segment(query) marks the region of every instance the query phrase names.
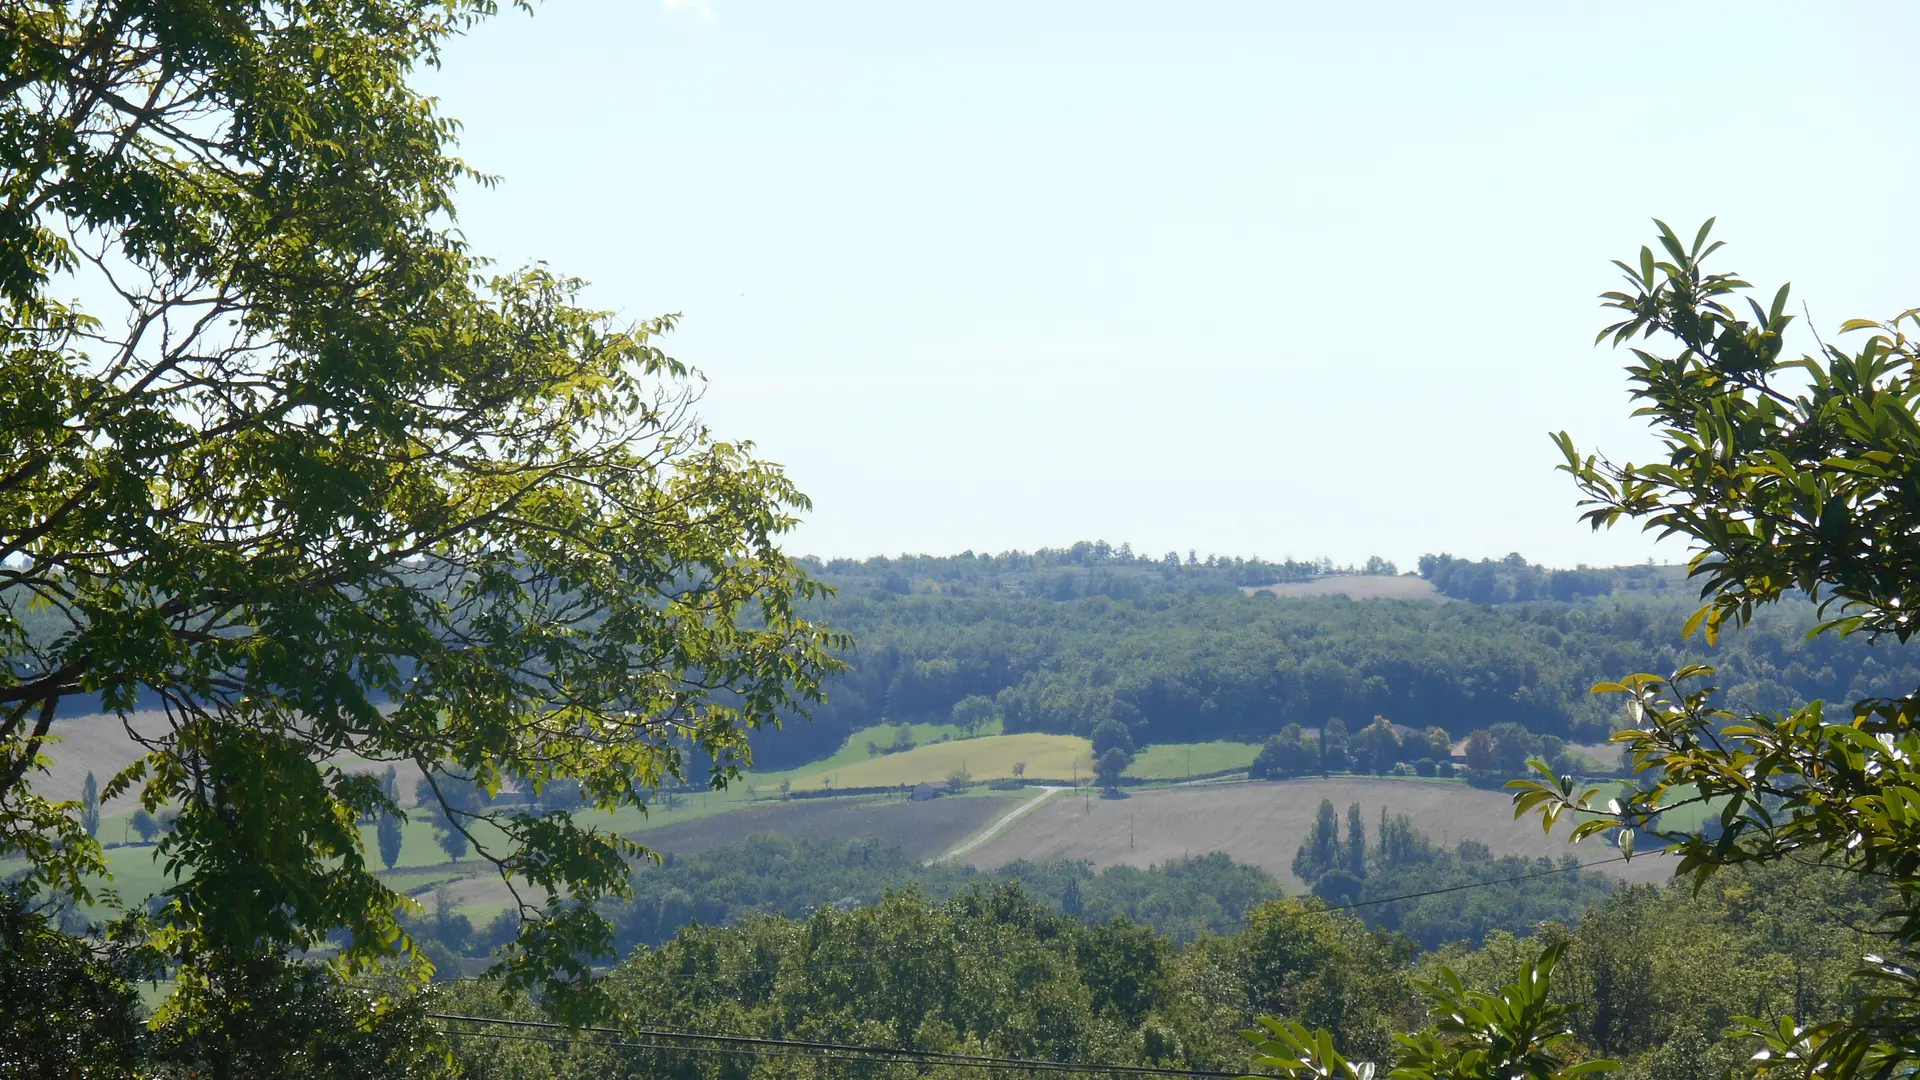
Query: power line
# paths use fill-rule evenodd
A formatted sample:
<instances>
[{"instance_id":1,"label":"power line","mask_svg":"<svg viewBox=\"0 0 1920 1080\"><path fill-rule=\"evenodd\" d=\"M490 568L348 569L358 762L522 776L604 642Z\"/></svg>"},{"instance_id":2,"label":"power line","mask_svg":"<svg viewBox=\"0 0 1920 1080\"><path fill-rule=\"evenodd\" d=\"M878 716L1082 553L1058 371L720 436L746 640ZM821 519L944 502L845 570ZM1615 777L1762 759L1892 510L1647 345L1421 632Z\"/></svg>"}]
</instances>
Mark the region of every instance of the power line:
<instances>
[{"instance_id":1,"label":"power line","mask_svg":"<svg viewBox=\"0 0 1920 1080\"><path fill-rule=\"evenodd\" d=\"M1505 878L1429 890L1396 896L1362 901L1324 908L1327 911L1340 911L1467 890L1517 882L1548 876L1582 870L1590 867L1625 861L1629 856L1621 855L1589 862L1558 867Z\"/></svg>"},{"instance_id":2,"label":"power line","mask_svg":"<svg viewBox=\"0 0 1920 1080\"><path fill-rule=\"evenodd\" d=\"M763 1049L657 1043L626 1040L596 1040L588 1045L617 1049L645 1049L738 1056L766 1057L777 1052ZM492 1031L450 1031L446 1033L453 1037L527 1041L552 1045L573 1046L577 1039L555 1036ZM863 1062L884 1062L884 1059L861 1055L843 1055L817 1052L810 1055L814 1058Z\"/></svg>"},{"instance_id":3,"label":"power line","mask_svg":"<svg viewBox=\"0 0 1920 1080\"><path fill-rule=\"evenodd\" d=\"M914 1059L931 1064L946 1064L982 1068L1079 1073L1091 1072L1143 1076L1238 1078L1242 1073L1069 1062L920 1050L906 1048L681 1031L653 1028L622 1029L601 1027L572 1028L555 1022L504 1019L453 1014L425 1013L431 1018L449 1021L538 1029L698 1041L771 1050L798 1049L845 1055L862 1055L856 1060L872 1060L877 1057ZM690 1050L694 1047L667 1047Z\"/></svg>"}]
</instances>

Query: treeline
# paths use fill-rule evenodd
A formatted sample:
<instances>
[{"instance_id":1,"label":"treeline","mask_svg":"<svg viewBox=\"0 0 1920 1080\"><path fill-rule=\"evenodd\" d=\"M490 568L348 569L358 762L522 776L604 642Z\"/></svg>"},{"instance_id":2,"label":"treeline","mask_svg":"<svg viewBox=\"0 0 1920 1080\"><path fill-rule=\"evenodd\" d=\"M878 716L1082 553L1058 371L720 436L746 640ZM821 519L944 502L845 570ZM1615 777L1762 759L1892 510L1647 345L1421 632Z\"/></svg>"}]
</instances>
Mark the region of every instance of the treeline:
<instances>
[{"instance_id":1,"label":"treeline","mask_svg":"<svg viewBox=\"0 0 1920 1080\"><path fill-rule=\"evenodd\" d=\"M1427 1018L1413 982L1443 960L1482 989L1508 978L1545 943L1564 942L1568 951L1553 983L1557 997L1580 1004L1573 1033L1585 1049L1624 1061L1624 1080L1722 1075L1752 1051L1721 1036L1736 1015L1790 1015L1807 1024L1835 1015L1865 988L1846 977L1873 939L1848 924L1866 925L1873 900L1861 882L1810 867L1786 866L1713 879L1696 896L1689 886L1624 888L1598 899L1573 923L1543 922L1526 938L1497 931L1482 945L1421 954L1407 938L1307 900L1272 900L1252 910L1244 930L1178 945L1123 917L1097 923L1063 916L1015 882L980 880L942 901L915 890L895 892L869 908L822 908L801 920L762 915L729 927L688 927L657 949L641 950L617 967L609 980L624 1023L636 1029L694 1029L767 1039L801 1039L1110 1064L1244 1072L1248 1051L1235 1033L1263 1013L1326 1029L1358 1059L1385 1058L1394 1033L1418 1028ZM471 1076L732 1078L747 1075L755 1061L585 1036L538 1044L478 1034L455 1039L455 1054ZM536 1018L532 1004L470 983L436 990L436 1007L446 1012ZM848 1065L866 1075L906 1076L915 1066Z\"/></svg>"},{"instance_id":2,"label":"treeline","mask_svg":"<svg viewBox=\"0 0 1920 1080\"><path fill-rule=\"evenodd\" d=\"M990 594L1064 600L1096 595L1120 599L1167 593L1231 593L1246 587L1306 581L1333 574L1396 574L1394 564L1375 557L1363 566L1337 567L1328 559L1272 561L1210 554L1167 552L1159 557L1134 553L1130 544L1111 545L1104 541L1080 541L1067 548L993 554L966 552L953 556L907 555L864 559L801 560L814 576L856 594L876 590L897 595L928 593L965 596Z\"/></svg>"},{"instance_id":3,"label":"treeline","mask_svg":"<svg viewBox=\"0 0 1920 1080\"><path fill-rule=\"evenodd\" d=\"M606 978L603 1013L631 1032L662 1029L1112 1064L1243 1072L1248 1052L1235 1033L1263 1013L1326 1029L1357 1058L1380 1060L1394 1035L1427 1022L1414 982L1444 961L1472 986L1490 988L1551 942L1568 947L1553 992L1579 1007L1572 1029L1583 1050L1624 1061L1623 1080L1721 1076L1752 1051L1722 1036L1736 1015L1790 1015L1807 1025L1838 1015L1869 988L1848 975L1874 946L1873 915L1885 902L1872 878L1788 862L1667 887L1627 886L1594 898L1576 918L1423 953L1409 936L1324 907L1319 898L1268 900L1252 908L1239 930L1177 942L1125 915L1071 917L1044 896L1044 875L974 878L943 899L914 886L888 891L873 905L822 904L801 916L750 913L731 926L686 925L656 948L636 948ZM239 959L150 1025L143 1022L137 983L158 973L139 952L55 933L44 918L13 902L0 907L0 984L36 1007L0 1012L0 1049L85 1056L85 1075L293 1075L383 1080L457 1074L477 1079L556 1080L574 1076L740 1080L785 1052L771 1045L721 1054L645 1037L493 1026L427 1022L426 1013L539 1021L580 1014L578 998L461 980L418 993L399 980L345 987L327 969L269 956ZM1395 870L1370 854L1408 842L1393 823L1369 843L1370 876ZM844 1062L842 1069L876 1077L920 1075L919 1065ZM394 995L393 1007L368 1012L368 988ZM1068 870L1064 882L1088 897L1087 877Z\"/></svg>"},{"instance_id":4,"label":"treeline","mask_svg":"<svg viewBox=\"0 0 1920 1080\"><path fill-rule=\"evenodd\" d=\"M1477 947L1495 932L1520 932L1544 922L1571 923L1617 888L1615 880L1583 868L1571 853L1558 861L1494 855L1482 842L1462 839L1452 850L1436 844L1404 814L1390 816L1383 806L1370 842L1365 815L1357 802L1347 809L1344 834L1333 803L1324 799L1291 867L1328 904L1353 907L1370 926L1397 931L1427 950L1462 941Z\"/></svg>"},{"instance_id":5,"label":"treeline","mask_svg":"<svg viewBox=\"0 0 1920 1080\"><path fill-rule=\"evenodd\" d=\"M1679 636L1691 606L1682 590L1650 590L1640 596L1498 606L1189 593L1156 594L1129 599L1094 596L1062 602L997 592L974 595L845 588L816 612L857 641L813 721L755 738L759 767L786 768L833 753L853 731L886 722L950 720L963 699L986 698L1006 730L1088 734L1105 719L1127 724L1137 745L1222 739L1264 741L1292 722L1316 732L1336 717L1354 731L1380 716L1413 729L1441 728L1454 738L1504 722L1576 742L1600 739L1613 729L1618 702L1589 694L1593 683L1637 671L1667 672L1684 663L1713 662L1733 704L1773 710L1815 698L1838 699L1920 686L1920 647L1804 637L1814 615L1809 605L1787 605L1711 648Z\"/></svg>"},{"instance_id":6,"label":"treeline","mask_svg":"<svg viewBox=\"0 0 1920 1080\"><path fill-rule=\"evenodd\" d=\"M1483 605L1544 601L1571 602L1584 597L1603 596L1619 592L1664 591L1672 587L1685 591L1680 568L1649 565L1603 568L1550 569L1527 561L1516 552L1499 560L1487 559L1472 561L1445 554L1423 555L1418 562L1418 573L1441 593L1452 598Z\"/></svg>"},{"instance_id":7,"label":"treeline","mask_svg":"<svg viewBox=\"0 0 1920 1080\"><path fill-rule=\"evenodd\" d=\"M923 866L896 847L874 839L808 840L765 834L698 852L677 854L635 873L632 898L612 909L617 954L662 945L688 926L734 925L762 915L801 919L826 906L848 909L881 903L888 895L908 888L941 900L984 882L1015 882L1051 912L1097 923L1121 916L1179 944L1244 930L1247 911L1284 894L1272 875L1218 853L1174 859L1147 869L1114 865L1096 872L1086 861L1016 862L986 873L964 865ZM1478 944L1494 931L1522 932L1543 920L1570 921L1614 888L1613 880L1597 873L1569 870L1567 864L1494 856L1482 845L1468 840L1449 850L1436 844L1404 816L1382 818L1370 829L1358 805L1351 806L1343 834L1330 803L1322 804L1319 821L1302 845L1292 869L1319 897L1335 904L1365 904L1357 912L1369 926L1399 931L1423 949L1460 941ZM511 913L479 928L441 902L430 915L408 922L408 929L446 973L457 973L511 940L515 925ZM1461 885L1479 886L1460 896L1398 898Z\"/></svg>"},{"instance_id":8,"label":"treeline","mask_svg":"<svg viewBox=\"0 0 1920 1080\"><path fill-rule=\"evenodd\" d=\"M661 864L636 870L632 898L613 909L617 954L667 942L688 925L719 926L770 914L798 920L827 905L845 909L877 904L891 893L911 888L935 898L946 898L983 881L1018 882L1033 896L1060 914L1100 922L1119 916L1144 925L1178 943L1242 929L1249 909L1284 892L1271 875L1217 853L1173 860L1147 869L1117 865L1097 871L1084 861L1017 862L985 874L961 863L924 866L896 846L872 839L812 840L760 834L734 844L667 856ZM510 913L479 926L438 901L427 915L407 921L407 928L445 974L457 974L510 940L518 925Z\"/></svg>"}]
</instances>

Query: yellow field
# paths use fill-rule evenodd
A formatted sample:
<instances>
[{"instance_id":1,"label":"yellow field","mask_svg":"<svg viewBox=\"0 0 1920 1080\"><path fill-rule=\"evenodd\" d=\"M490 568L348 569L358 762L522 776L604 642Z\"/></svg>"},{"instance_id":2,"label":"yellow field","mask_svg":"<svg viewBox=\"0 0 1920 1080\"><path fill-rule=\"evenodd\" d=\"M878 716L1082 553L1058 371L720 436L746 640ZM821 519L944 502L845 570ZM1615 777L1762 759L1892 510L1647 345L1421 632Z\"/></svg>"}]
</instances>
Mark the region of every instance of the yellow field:
<instances>
[{"instance_id":1,"label":"yellow field","mask_svg":"<svg viewBox=\"0 0 1920 1080\"><path fill-rule=\"evenodd\" d=\"M1091 775L1091 746L1087 739L1075 736L1023 733L923 745L903 753L879 756L793 777L792 784L798 790L892 786L944 780L962 766L977 782L1012 777L1014 764L1025 762L1025 779L1071 779L1077 774L1083 780Z\"/></svg>"}]
</instances>

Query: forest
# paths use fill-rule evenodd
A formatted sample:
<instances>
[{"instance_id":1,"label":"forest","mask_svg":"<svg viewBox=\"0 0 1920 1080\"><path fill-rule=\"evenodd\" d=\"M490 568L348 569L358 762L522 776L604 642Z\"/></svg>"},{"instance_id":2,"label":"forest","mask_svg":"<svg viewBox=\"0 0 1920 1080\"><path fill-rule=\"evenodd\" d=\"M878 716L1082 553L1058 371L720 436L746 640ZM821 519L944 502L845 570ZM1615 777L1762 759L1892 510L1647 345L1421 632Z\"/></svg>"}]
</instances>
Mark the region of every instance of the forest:
<instances>
[{"instance_id":1,"label":"forest","mask_svg":"<svg viewBox=\"0 0 1920 1080\"><path fill-rule=\"evenodd\" d=\"M1467 593L1462 604L1242 594L1242 579L1267 577L1275 567L1239 559L1153 562L1089 542L1061 552L832 562L812 570L837 592L814 603L819 618L852 635L847 667L826 684L827 700L803 720L754 738L756 765L780 769L830 754L855 730L887 722L949 720L961 702L984 697L1007 730L1086 734L1106 720L1127 724L1136 745L1230 739L1261 743L1292 723L1316 730L1335 718L1354 731L1380 716L1416 729L1438 726L1456 738L1503 722L1581 743L1605 739L1619 719L1618 706L1588 692L1595 683L1622 672L1671 670L1690 663L1713 663L1727 701L1737 708L1782 709L1816 699L1845 700L1920 680L1920 650L1892 641L1806 637L1816 618L1812 604L1788 600L1712 648L1679 633L1698 601L1665 567L1572 572L1579 581L1606 583L1604 594L1503 602L1462 581L1483 574L1511 601L1516 580L1545 595L1552 575L1515 557L1471 563L1442 556L1421 560L1440 588Z\"/></svg>"},{"instance_id":2,"label":"forest","mask_svg":"<svg viewBox=\"0 0 1920 1080\"><path fill-rule=\"evenodd\" d=\"M1382 904L1331 912L1320 898L1277 898L1244 873L1216 864L1174 868L1173 874L1212 879L1194 891L1140 886L1143 877L1065 867L945 880L885 873L885 853L764 844L756 851L720 853L672 887L712 882L744 907L728 924L689 925L625 954L602 983L612 1027L566 1028L539 1001L490 981L457 980L414 991L384 975L338 985L301 966L267 962L247 974L248 1007L215 1028L230 1059L244 1066L306 1059L312 1075L369 1078L436 1075L553 1080L579 1076L737 1078L755 1075L951 1076L972 1070L893 1054L851 1054L839 1061L780 1045L787 1040L1234 1074L1244 1071L1248 1047L1235 1033L1258 1015L1284 1015L1334 1034L1357 1058L1379 1058L1425 1014L1416 983L1446 965L1472 986L1492 989L1543 944L1565 944L1566 957L1553 982L1580 1046L1619 1061L1628 1080L1671 1080L1739 1073L1751 1049L1723 1033L1739 1015L1789 1014L1810 1022L1843 1014L1864 990L1847 976L1874 938L1862 930L1884 898L1877 883L1838 871L1791 863L1716 876L1697 892L1686 884L1593 889L1521 933L1498 929L1427 950L1373 915ZM93 1015L96 1067L131 1058L164 1068L205 1068L206 1029L193 1038L174 1021L144 1032L137 1017L138 956L122 954L42 965L39 982L14 981ZM719 880L732 871L822 857L882 864L863 884L889 883L877 894L775 910L740 889L765 888L763 877ZM1170 935L1154 929L1155 907L1207 894L1250 904L1231 926ZM8 977L56 946L9 912ZM666 1030L774 1040L747 1048L651 1035ZM367 989L399 995L361 1031ZM1518 899L1522 888L1470 892ZM1394 883L1432 888L1440 876Z\"/></svg>"}]
</instances>

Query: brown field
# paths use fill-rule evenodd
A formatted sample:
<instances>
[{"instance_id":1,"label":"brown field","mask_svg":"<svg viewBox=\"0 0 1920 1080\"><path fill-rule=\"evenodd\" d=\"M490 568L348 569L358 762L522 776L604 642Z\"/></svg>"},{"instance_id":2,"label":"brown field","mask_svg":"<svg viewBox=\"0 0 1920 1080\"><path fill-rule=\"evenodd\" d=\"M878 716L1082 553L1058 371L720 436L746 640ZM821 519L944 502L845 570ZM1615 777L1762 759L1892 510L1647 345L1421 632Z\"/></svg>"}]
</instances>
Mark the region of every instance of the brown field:
<instances>
[{"instance_id":1,"label":"brown field","mask_svg":"<svg viewBox=\"0 0 1920 1080\"><path fill-rule=\"evenodd\" d=\"M897 845L911 857L922 859L947 851L1032 796L1024 792L1008 796L973 796L912 802L890 797L846 797L759 804L695 819L636 831L627 834L659 853L688 853L739 841L759 832L804 839L876 838ZM480 922L508 906L512 896L504 884L492 873L482 873L444 885L449 902ZM409 868L409 874L466 873L477 869L470 860L462 863ZM431 910L434 899L431 890L423 889L414 897Z\"/></svg>"},{"instance_id":2,"label":"brown field","mask_svg":"<svg viewBox=\"0 0 1920 1080\"><path fill-rule=\"evenodd\" d=\"M127 726L150 736L165 732L167 723L165 715L157 710L132 713L124 724L117 716L98 714L58 718L50 732L59 738L42 750L51 761L51 769L33 779L34 791L53 800L78 800L81 796L88 771L103 788L112 776L141 757L144 749L127 734ZM412 805L415 786L423 774L411 762L397 765L402 805ZM373 763L347 754L334 760L349 773L383 772L387 763ZM108 813L129 812L137 808L137 788L104 806Z\"/></svg>"},{"instance_id":3,"label":"brown field","mask_svg":"<svg viewBox=\"0 0 1920 1080\"><path fill-rule=\"evenodd\" d=\"M876 838L897 845L911 857L924 859L948 850L1018 805L1029 793L1018 793L1013 797L944 797L917 803L892 797L810 799L762 804L628 833L633 838L662 853L691 852L738 841L758 832L804 839Z\"/></svg>"},{"instance_id":4,"label":"brown field","mask_svg":"<svg viewBox=\"0 0 1920 1080\"><path fill-rule=\"evenodd\" d=\"M1430 582L1417 576L1357 575L1334 575L1309 581L1242 588L1247 595L1265 592L1282 598L1342 595L1354 600L1385 599L1441 601L1448 600Z\"/></svg>"},{"instance_id":5,"label":"brown field","mask_svg":"<svg viewBox=\"0 0 1920 1080\"><path fill-rule=\"evenodd\" d=\"M60 739L44 747L43 752L52 762L49 772L33 778L33 787L37 793L56 800L79 800L87 773L91 771L102 788L114 774L137 760L144 751L130 736L121 720L108 714L56 718L50 733ZM151 734L165 731L165 715L158 712L133 713L128 720L136 731ZM130 793L107 805L108 812L129 811L137 807L136 796Z\"/></svg>"},{"instance_id":6,"label":"brown field","mask_svg":"<svg viewBox=\"0 0 1920 1080\"><path fill-rule=\"evenodd\" d=\"M992 869L1016 860L1086 859L1097 867L1118 864L1145 867L1183 856L1222 851L1238 862L1260 866L1292 888L1302 887L1289 866L1323 799L1333 800L1344 822L1347 805L1359 801L1371 835L1383 804L1391 814L1406 813L1436 841L1450 845L1462 839L1477 839L1498 854L1557 857L1573 852L1586 861L1607 857L1614 851L1592 839L1574 849L1565 842L1565 824L1552 836L1543 835L1535 817L1515 822L1507 796L1454 784L1415 781L1334 778L1180 787L1135 793L1121 800L1080 793L1058 795L965 858L978 869ZM1666 880L1672 865L1652 856L1596 868L1624 879L1643 882Z\"/></svg>"}]
</instances>

